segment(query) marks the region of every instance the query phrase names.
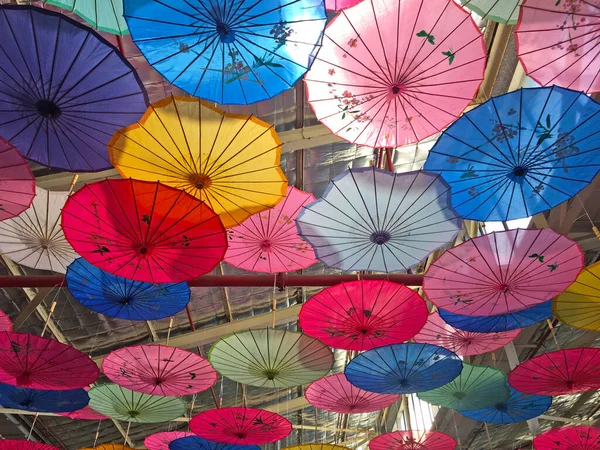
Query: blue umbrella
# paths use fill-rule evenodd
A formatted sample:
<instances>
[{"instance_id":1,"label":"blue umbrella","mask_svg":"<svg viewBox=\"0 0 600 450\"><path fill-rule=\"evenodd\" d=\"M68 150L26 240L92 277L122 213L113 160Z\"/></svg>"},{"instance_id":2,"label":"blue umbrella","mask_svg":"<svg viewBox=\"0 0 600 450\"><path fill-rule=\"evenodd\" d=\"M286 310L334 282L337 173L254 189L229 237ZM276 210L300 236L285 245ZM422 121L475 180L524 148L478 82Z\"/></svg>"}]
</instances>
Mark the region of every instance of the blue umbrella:
<instances>
[{"instance_id":1,"label":"blue umbrella","mask_svg":"<svg viewBox=\"0 0 600 450\"><path fill-rule=\"evenodd\" d=\"M510 387L510 397L505 401L483 409L466 411L458 410L459 413L469 418L482 422L500 424L506 424L524 421L534 418L542 414L548 410L552 403L552 397L548 396L544 396L532 395L520 392Z\"/></svg>"},{"instance_id":2,"label":"blue umbrella","mask_svg":"<svg viewBox=\"0 0 600 450\"><path fill-rule=\"evenodd\" d=\"M87 392L83 389L64 390L60 391L56 390L40 390L16 387L6 384L0 383L0 403L3 407L34 412L45 412L56 413L77 411L87 406L89 399Z\"/></svg>"},{"instance_id":3,"label":"blue umbrella","mask_svg":"<svg viewBox=\"0 0 600 450\"><path fill-rule=\"evenodd\" d=\"M110 274L92 265L82 258L79 258L68 266L66 276L67 286L72 296L85 306L99 313L112 317L130 320L157 320L174 315L185 308L190 300L190 287L185 283L155 284L130 280Z\"/></svg>"},{"instance_id":4,"label":"blue umbrella","mask_svg":"<svg viewBox=\"0 0 600 450\"><path fill-rule=\"evenodd\" d=\"M171 441L169 444L169 450L261 450L257 445L245 445L225 444L209 441L198 436L191 436L182 438Z\"/></svg>"},{"instance_id":5,"label":"blue umbrella","mask_svg":"<svg viewBox=\"0 0 600 450\"><path fill-rule=\"evenodd\" d=\"M429 344L404 343L375 348L360 354L350 361L345 370L345 375L349 382L358 388L372 392L390 394L405 394L426 391L439 387L448 383L458 376L462 369L462 362L456 354L444 348Z\"/></svg>"},{"instance_id":6,"label":"blue umbrella","mask_svg":"<svg viewBox=\"0 0 600 450\"><path fill-rule=\"evenodd\" d=\"M482 221L504 221L528 217L552 208L576 195L592 181L600 168L600 148L597 144L600 133L600 105L583 93L553 86L548 88L521 89L492 99L468 112L446 129L430 152L424 168L441 174L452 187L452 204L463 218Z\"/></svg>"},{"instance_id":7,"label":"blue umbrella","mask_svg":"<svg viewBox=\"0 0 600 450\"><path fill-rule=\"evenodd\" d=\"M507 314L487 316L469 316L452 313L441 309L438 311L441 317L445 322L454 327L465 331L485 333L501 332L523 328L549 318L552 314L552 299L528 309Z\"/></svg>"},{"instance_id":8,"label":"blue umbrella","mask_svg":"<svg viewBox=\"0 0 600 450\"><path fill-rule=\"evenodd\" d=\"M174 85L197 97L223 104L250 104L273 97L290 88L304 75L321 45L323 31L327 20L323 0L168 0L124 0L124 12L133 40L152 66Z\"/></svg>"}]
</instances>

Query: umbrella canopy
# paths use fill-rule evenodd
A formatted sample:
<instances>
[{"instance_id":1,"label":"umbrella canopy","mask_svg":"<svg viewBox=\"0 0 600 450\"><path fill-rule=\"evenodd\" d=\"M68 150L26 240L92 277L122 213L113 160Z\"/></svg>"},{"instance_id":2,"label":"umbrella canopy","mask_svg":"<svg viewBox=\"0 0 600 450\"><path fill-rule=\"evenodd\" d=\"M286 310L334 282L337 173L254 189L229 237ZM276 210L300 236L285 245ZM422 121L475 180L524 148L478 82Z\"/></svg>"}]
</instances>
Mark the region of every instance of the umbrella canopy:
<instances>
[{"instance_id":1,"label":"umbrella canopy","mask_svg":"<svg viewBox=\"0 0 600 450\"><path fill-rule=\"evenodd\" d=\"M108 146L112 163L123 176L141 180L158 181L186 192L204 201L219 215L226 228L238 225L252 215L270 208L284 198L288 182L280 167L281 142L272 126L255 117L226 113L197 98L171 96L152 104L140 121L115 133Z\"/></svg>"},{"instance_id":2,"label":"umbrella canopy","mask_svg":"<svg viewBox=\"0 0 600 450\"><path fill-rule=\"evenodd\" d=\"M357 414L373 412L381 410L389 406L399 399L400 395L390 394L379 394L363 390L351 384L346 378L344 374L336 374L325 377L310 384L305 391L305 396L309 403L316 407L327 411L345 414Z\"/></svg>"},{"instance_id":3,"label":"umbrella canopy","mask_svg":"<svg viewBox=\"0 0 600 450\"><path fill-rule=\"evenodd\" d=\"M354 6L363 0L325 0L325 5L327 10L332 11L339 11Z\"/></svg>"},{"instance_id":4,"label":"umbrella canopy","mask_svg":"<svg viewBox=\"0 0 600 450\"><path fill-rule=\"evenodd\" d=\"M44 3L62 8L68 11L76 14L87 22L96 30L121 36L127 35L129 33L125 19L123 16L123 0L42 0Z\"/></svg>"},{"instance_id":5,"label":"umbrella canopy","mask_svg":"<svg viewBox=\"0 0 600 450\"><path fill-rule=\"evenodd\" d=\"M509 383L513 388L525 393L537 395L551 395L551 396L581 393L600 389L600 348L573 348L543 354L523 362L511 371L508 378Z\"/></svg>"},{"instance_id":6,"label":"umbrella canopy","mask_svg":"<svg viewBox=\"0 0 600 450\"><path fill-rule=\"evenodd\" d=\"M505 221L523 218L548 210L573 197L593 180L600 167L600 150L595 143L600 129L600 122L597 118L600 111L600 105L583 93L554 86L550 88L521 89L492 99L468 112L446 129L429 153L424 169L441 174L452 187L452 204L463 218L481 221Z\"/></svg>"},{"instance_id":7,"label":"umbrella canopy","mask_svg":"<svg viewBox=\"0 0 600 450\"><path fill-rule=\"evenodd\" d=\"M0 310L0 332L2 331L6 331L10 332L12 329L12 323L8 315Z\"/></svg>"},{"instance_id":8,"label":"umbrella canopy","mask_svg":"<svg viewBox=\"0 0 600 450\"><path fill-rule=\"evenodd\" d=\"M169 445L169 450L261 450L257 445L246 445L226 444L210 441L194 435L195 436L185 437L172 441Z\"/></svg>"},{"instance_id":9,"label":"umbrella canopy","mask_svg":"<svg viewBox=\"0 0 600 450\"><path fill-rule=\"evenodd\" d=\"M290 186L287 191L286 197L273 208L261 213L257 213L246 220L240 225L228 230L229 244L225 258L226 262L236 267L253 272L280 273L304 269L316 263L314 252L310 246L300 238L297 231L295 220L298 214L304 206L316 200L312 194L304 192Z\"/></svg>"},{"instance_id":10,"label":"umbrella canopy","mask_svg":"<svg viewBox=\"0 0 600 450\"><path fill-rule=\"evenodd\" d=\"M326 28L324 44L305 78L309 102L319 120L335 134L353 143L373 147L397 147L421 141L439 132L456 119L473 100L483 79L486 55L481 32L468 13L452 0L366 0L333 19Z\"/></svg>"},{"instance_id":11,"label":"umbrella canopy","mask_svg":"<svg viewBox=\"0 0 600 450\"><path fill-rule=\"evenodd\" d=\"M536 450L600 450L600 428L588 426L569 426L549 430L536 436L533 441L534 446Z\"/></svg>"},{"instance_id":12,"label":"umbrella canopy","mask_svg":"<svg viewBox=\"0 0 600 450\"><path fill-rule=\"evenodd\" d=\"M290 387L307 384L326 375L333 368L334 356L329 347L317 340L303 333L285 330L265 328L250 330L233 334L221 339L212 346L208 354L208 358L211 364L220 374L237 382L254 386L275 388Z\"/></svg>"},{"instance_id":13,"label":"umbrella canopy","mask_svg":"<svg viewBox=\"0 0 600 450\"><path fill-rule=\"evenodd\" d=\"M8 219L17 216L29 208L36 194L35 183L35 178L27 161L22 157L14 146L0 137L0 221Z\"/></svg>"},{"instance_id":14,"label":"umbrella canopy","mask_svg":"<svg viewBox=\"0 0 600 450\"><path fill-rule=\"evenodd\" d=\"M434 405L460 410L475 410L506 401L510 394L507 384L506 376L502 370L486 366L480 366L463 363L463 368L460 375L444 386L417 394L420 399Z\"/></svg>"},{"instance_id":15,"label":"umbrella canopy","mask_svg":"<svg viewBox=\"0 0 600 450\"><path fill-rule=\"evenodd\" d=\"M86 307L106 316L129 320L142 320L147 321L161 319L172 316L183 310L190 301L190 289L187 283L169 283L157 284L134 281L113 275L98 268L89 263L84 258L79 258L68 266L66 276L66 283L69 291L73 297Z\"/></svg>"},{"instance_id":16,"label":"umbrella canopy","mask_svg":"<svg viewBox=\"0 0 600 450\"><path fill-rule=\"evenodd\" d=\"M176 397L169 397L152 395L135 392L124 388L113 383L108 383L103 385L94 387L89 390L90 408L113 419L138 423L154 423L167 422L184 415L188 406L183 399Z\"/></svg>"},{"instance_id":17,"label":"umbrella canopy","mask_svg":"<svg viewBox=\"0 0 600 450\"><path fill-rule=\"evenodd\" d=\"M600 91L600 80L597 75L600 70L600 62L597 57L597 36L600 31L600 7L596 1L570 0L550 2L543 0L525 0L522 5L520 18L515 31L517 47L517 54L528 76L542 85L557 85L584 92L591 93Z\"/></svg>"},{"instance_id":18,"label":"umbrella canopy","mask_svg":"<svg viewBox=\"0 0 600 450\"><path fill-rule=\"evenodd\" d=\"M439 176L421 171L396 174L372 167L357 169L349 169L331 181L321 199L307 206L298 216L296 220L300 235L311 244L318 259L329 267L346 271L366 271L388 272L405 271L417 264L438 248L453 240L461 228L461 220L450 204L450 188Z\"/></svg>"},{"instance_id":19,"label":"umbrella canopy","mask_svg":"<svg viewBox=\"0 0 600 450\"><path fill-rule=\"evenodd\" d=\"M434 344L448 349L460 356L465 356L476 355L490 352L503 347L514 340L520 332L520 330L515 330L498 333L475 333L458 329L453 327L445 322L440 316L438 312L432 312L429 316L427 322L418 334L414 336L414 341L417 342Z\"/></svg>"},{"instance_id":20,"label":"umbrella canopy","mask_svg":"<svg viewBox=\"0 0 600 450\"><path fill-rule=\"evenodd\" d=\"M26 440L22 440L0 439L0 450L59 450L58 448L41 442L37 442Z\"/></svg>"},{"instance_id":21,"label":"umbrella canopy","mask_svg":"<svg viewBox=\"0 0 600 450\"><path fill-rule=\"evenodd\" d=\"M59 390L65 390L84 387L96 381L99 375L98 367L87 355L70 346L54 340L24 333L0 332L0 382L16 386L34 389Z\"/></svg>"},{"instance_id":22,"label":"umbrella canopy","mask_svg":"<svg viewBox=\"0 0 600 450\"><path fill-rule=\"evenodd\" d=\"M36 7L3 5L0 10L0 65L4 69L0 75L0 84L5 87L0 96L0 135L13 144L25 158L50 167L74 172L95 171L111 168L106 145L116 130L138 119L147 107L147 96L136 72L119 51L91 29L63 15Z\"/></svg>"},{"instance_id":23,"label":"umbrella canopy","mask_svg":"<svg viewBox=\"0 0 600 450\"><path fill-rule=\"evenodd\" d=\"M520 6L523 0L461 0L461 4L466 8L476 13L485 19L507 25L514 25L517 23L519 16Z\"/></svg>"},{"instance_id":24,"label":"umbrella canopy","mask_svg":"<svg viewBox=\"0 0 600 450\"><path fill-rule=\"evenodd\" d=\"M222 408L205 411L193 417L190 422L190 430L203 438L220 443L240 445L257 445L275 442L284 438L292 432L292 424L282 416L265 410L252 408L234 408Z\"/></svg>"},{"instance_id":25,"label":"umbrella canopy","mask_svg":"<svg viewBox=\"0 0 600 450\"><path fill-rule=\"evenodd\" d=\"M80 449L81 450L136 450L132 448L124 445L118 444L103 444L92 448L88 448Z\"/></svg>"},{"instance_id":26,"label":"umbrella canopy","mask_svg":"<svg viewBox=\"0 0 600 450\"><path fill-rule=\"evenodd\" d=\"M162 432L153 434L149 436L144 439L144 446L149 450L169 450L170 444L176 440L183 439L187 437L194 436L194 434L190 432L180 431L170 431L166 432Z\"/></svg>"},{"instance_id":27,"label":"umbrella canopy","mask_svg":"<svg viewBox=\"0 0 600 450\"><path fill-rule=\"evenodd\" d=\"M102 372L112 381L133 391L154 395L171 396L182 396L194 394L208 389L216 382L218 375L206 359L191 352L178 348L155 344L157 345L140 345L121 348L110 353L102 362Z\"/></svg>"},{"instance_id":28,"label":"umbrella canopy","mask_svg":"<svg viewBox=\"0 0 600 450\"><path fill-rule=\"evenodd\" d=\"M372 349L360 354L351 360L345 369L345 375L349 382L360 389L383 394L406 394L430 390L448 383L458 376L462 369L462 362L457 355L444 348L429 344L406 343L386 346Z\"/></svg>"},{"instance_id":29,"label":"umbrella canopy","mask_svg":"<svg viewBox=\"0 0 600 450\"><path fill-rule=\"evenodd\" d=\"M61 211L69 197L68 192L53 192L36 187L36 195L30 207L18 216L0 222L0 252L9 259L19 264L36 269L48 270L64 274L67 266L78 257L66 240L60 225Z\"/></svg>"},{"instance_id":30,"label":"umbrella canopy","mask_svg":"<svg viewBox=\"0 0 600 450\"><path fill-rule=\"evenodd\" d=\"M160 0L125 0L125 16L134 41L151 65L171 83L194 96L222 104L248 104L272 98L285 90L292 88L308 69L321 44L323 29L327 20L323 0L307 0L291 2L282 0L249 0L212 2L202 1L172 0L167 4Z\"/></svg>"},{"instance_id":31,"label":"umbrella canopy","mask_svg":"<svg viewBox=\"0 0 600 450\"><path fill-rule=\"evenodd\" d=\"M330 444L316 443L307 444L292 446L282 448L282 450L350 450L350 448L337 445Z\"/></svg>"},{"instance_id":32,"label":"umbrella canopy","mask_svg":"<svg viewBox=\"0 0 600 450\"><path fill-rule=\"evenodd\" d=\"M75 411L62 413L58 413L59 415L70 418L76 420L93 420L95 421L108 419L110 418L93 410L88 406L86 406L83 408Z\"/></svg>"},{"instance_id":33,"label":"umbrella canopy","mask_svg":"<svg viewBox=\"0 0 600 450\"><path fill-rule=\"evenodd\" d=\"M332 347L341 349L362 351L391 344L399 344L413 337L423 326L427 319L427 305L419 294L406 286L386 281L360 280L336 285L322 290L303 304L299 316L299 325L305 333L318 339Z\"/></svg>"},{"instance_id":34,"label":"umbrella canopy","mask_svg":"<svg viewBox=\"0 0 600 450\"><path fill-rule=\"evenodd\" d=\"M517 229L501 232L496 232L477 237L447 251L431 265L424 276L423 289L428 299L442 310L465 315L484 316L508 313L523 310L547 301L564 290L575 281L584 264L583 253L576 242L549 229Z\"/></svg>"},{"instance_id":35,"label":"umbrella canopy","mask_svg":"<svg viewBox=\"0 0 600 450\"><path fill-rule=\"evenodd\" d=\"M227 237L219 217L204 203L183 191L155 182L109 179L87 185L70 197L63 209L62 227L69 242L86 260L99 268L115 275L138 281L156 283L187 281L211 271L222 259L227 247Z\"/></svg>"},{"instance_id":36,"label":"umbrella canopy","mask_svg":"<svg viewBox=\"0 0 600 450\"><path fill-rule=\"evenodd\" d=\"M84 389L56 390L47 390L23 388L12 386L8 384L0 383L0 403L3 407L33 412L45 412L56 413L76 411L85 407L90 400L87 393Z\"/></svg>"},{"instance_id":37,"label":"umbrella canopy","mask_svg":"<svg viewBox=\"0 0 600 450\"><path fill-rule=\"evenodd\" d=\"M393 432L382 434L369 442L369 450L412 450L416 449L423 450L454 450L456 447L456 441L450 436L441 432L433 431L401 430Z\"/></svg>"}]
</instances>

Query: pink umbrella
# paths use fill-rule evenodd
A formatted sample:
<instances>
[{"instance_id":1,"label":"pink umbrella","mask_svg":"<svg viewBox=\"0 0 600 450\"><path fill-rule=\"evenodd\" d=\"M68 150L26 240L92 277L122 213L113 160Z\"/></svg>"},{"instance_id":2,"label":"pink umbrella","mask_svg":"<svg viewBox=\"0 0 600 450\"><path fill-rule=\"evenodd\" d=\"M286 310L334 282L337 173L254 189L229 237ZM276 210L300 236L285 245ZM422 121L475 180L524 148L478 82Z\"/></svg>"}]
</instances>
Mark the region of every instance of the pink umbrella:
<instances>
[{"instance_id":1,"label":"pink umbrella","mask_svg":"<svg viewBox=\"0 0 600 450\"><path fill-rule=\"evenodd\" d=\"M314 252L310 245L299 237L295 222L295 218L304 206L316 200L313 195L299 190L293 187L288 187L286 197L273 208L251 216L240 225L228 230L229 246L225 256L225 261L236 267L255 272L277 273L293 271L309 267L316 262Z\"/></svg>"},{"instance_id":2,"label":"pink umbrella","mask_svg":"<svg viewBox=\"0 0 600 450\"><path fill-rule=\"evenodd\" d=\"M12 323L8 315L1 311L0 312L0 331L11 331L12 329Z\"/></svg>"},{"instance_id":3,"label":"pink umbrella","mask_svg":"<svg viewBox=\"0 0 600 450\"><path fill-rule=\"evenodd\" d=\"M517 337L521 330L519 329L504 332L490 333L479 333L460 330L453 327L445 322L440 316L438 312L432 312L429 316L427 322L418 334L414 336L414 341L420 343L427 343L437 345L445 348L461 356L477 355L493 351L506 345L512 341Z\"/></svg>"},{"instance_id":4,"label":"pink umbrella","mask_svg":"<svg viewBox=\"0 0 600 450\"><path fill-rule=\"evenodd\" d=\"M456 441L450 436L440 432L434 431L426 431L407 430L388 433L379 436L369 442L369 450L454 450L456 447Z\"/></svg>"},{"instance_id":5,"label":"pink umbrella","mask_svg":"<svg viewBox=\"0 0 600 450\"><path fill-rule=\"evenodd\" d=\"M207 360L191 352L179 348L160 345L139 345L128 347L124 347L110 353L102 362L102 371L110 380L130 390L154 395L169 396L180 396L194 394L208 389L216 382L218 375Z\"/></svg>"},{"instance_id":6,"label":"pink umbrella","mask_svg":"<svg viewBox=\"0 0 600 450\"><path fill-rule=\"evenodd\" d=\"M533 442L535 450L600 450L600 428L588 426L568 426L560 428L551 429L535 437Z\"/></svg>"},{"instance_id":7,"label":"pink umbrella","mask_svg":"<svg viewBox=\"0 0 600 450\"><path fill-rule=\"evenodd\" d=\"M417 142L440 131L456 119L472 101L483 78L486 57L482 34L468 13L452 0L366 0L340 14L327 25L323 46L305 78L309 102L319 120L335 134L353 143L375 147L395 147Z\"/></svg>"},{"instance_id":8,"label":"pink umbrella","mask_svg":"<svg viewBox=\"0 0 600 450\"><path fill-rule=\"evenodd\" d=\"M600 34L600 2L596 0L564 0L560 1L538 0L526 0L522 2L520 18L516 28L517 48L518 55L527 75L542 85L557 85L578 91L591 93L600 91L600 59L598 55L597 45Z\"/></svg>"},{"instance_id":9,"label":"pink umbrella","mask_svg":"<svg viewBox=\"0 0 600 450\"><path fill-rule=\"evenodd\" d=\"M262 409L233 407L208 410L193 417L190 422L190 430L202 438L219 443L242 445L258 445L278 441L289 435L292 430L292 425L287 419L277 414Z\"/></svg>"},{"instance_id":10,"label":"pink umbrella","mask_svg":"<svg viewBox=\"0 0 600 450\"><path fill-rule=\"evenodd\" d=\"M62 413L58 413L58 415L68 417L72 419L83 420L104 420L110 418L106 416L97 412L87 406L77 411Z\"/></svg>"},{"instance_id":11,"label":"pink umbrella","mask_svg":"<svg viewBox=\"0 0 600 450\"><path fill-rule=\"evenodd\" d=\"M486 316L504 314L527 309L551 299L563 291L576 280L577 276L583 267L583 253L577 243L549 229L536 230L517 229L503 232L495 232L472 239L447 251L431 265L424 277L423 288L428 299L441 309L459 314L473 316Z\"/></svg>"},{"instance_id":12,"label":"pink umbrella","mask_svg":"<svg viewBox=\"0 0 600 450\"><path fill-rule=\"evenodd\" d=\"M386 345L401 343L411 338L420 330L427 320L427 305L416 292L405 286L385 281L362 280L338 284L321 291L304 304L299 315L299 324L305 333L320 340L331 347L352 350L362 351Z\"/></svg>"},{"instance_id":13,"label":"pink umbrella","mask_svg":"<svg viewBox=\"0 0 600 450\"><path fill-rule=\"evenodd\" d=\"M58 450L58 448L44 443L25 440L0 439L0 450Z\"/></svg>"},{"instance_id":14,"label":"pink umbrella","mask_svg":"<svg viewBox=\"0 0 600 450\"><path fill-rule=\"evenodd\" d=\"M325 5L327 10L334 11L338 11L352 7L361 2L363 0L325 0Z\"/></svg>"},{"instance_id":15,"label":"pink umbrella","mask_svg":"<svg viewBox=\"0 0 600 450\"><path fill-rule=\"evenodd\" d=\"M169 450L169 444L174 440L195 435L191 432L179 431L172 431L170 432L162 432L153 434L147 437L144 441L144 446L149 450Z\"/></svg>"},{"instance_id":16,"label":"pink umbrella","mask_svg":"<svg viewBox=\"0 0 600 450\"><path fill-rule=\"evenodd\" d=\"M325 377L310 384L306 389L305 396L309 403L316 407L327 411L346 414L358 414L378 411L389 406L400 398L400 395L390 394L379 394L363 390L351 384L346 378L344 374L336 374Z\"/></svg>"},{"instance_id":17,"label":"pink umbrella","mask_svg":"<svg viewBox=\"0 0 600 450\"><path fill-rule=\"evenodd\" d=\"M0 137L0 221L17 216L24 211L29 208L35 196L35 178L27 162L11 144Z\"/></svg>"}]
</instances>

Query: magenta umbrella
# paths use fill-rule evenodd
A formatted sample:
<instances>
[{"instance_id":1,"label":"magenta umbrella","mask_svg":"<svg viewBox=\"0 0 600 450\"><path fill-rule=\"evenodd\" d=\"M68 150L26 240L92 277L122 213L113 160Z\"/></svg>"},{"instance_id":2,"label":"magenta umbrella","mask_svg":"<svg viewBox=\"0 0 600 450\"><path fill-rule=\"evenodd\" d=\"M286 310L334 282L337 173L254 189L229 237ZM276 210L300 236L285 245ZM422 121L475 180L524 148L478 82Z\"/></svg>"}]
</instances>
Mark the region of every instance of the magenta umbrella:
<instances>
[{"instance_id":1,"label":"magenta umbrella","mask_svg":"<svg viewBox=\"0 0 600 450\"><path fill-rule=\"evenodd\" d=\"M14 146L0 137L0 221L17 216L18 215L29 208L36 194L35 185L35 178L26 160L22 157Z\"/></svg>"},{"instance_id":2,"label":"magenta umbrella","mask_svg":"<svg viewBox=\"0 0 600 450\"><path fill-rule=\"evenodd\" d=\"M6 314L2 311L0 311L0 331L11 331L12 329L12 323L8 315Z\"/></svg>"},{"instance_id":3,"label":"magenta umbrella","mask_svg":"<svg viewBox=\"0 0 600 450\"><path fill-rule=\"evenodd\" d=\"M170 431L168 432L162 432L153 434L145 438L144 442L144 446L149 450L169 450L169 444L174 440L191 436L194 436L194 433L190 432L180 431Z\"/></svg>"}]
</instances>

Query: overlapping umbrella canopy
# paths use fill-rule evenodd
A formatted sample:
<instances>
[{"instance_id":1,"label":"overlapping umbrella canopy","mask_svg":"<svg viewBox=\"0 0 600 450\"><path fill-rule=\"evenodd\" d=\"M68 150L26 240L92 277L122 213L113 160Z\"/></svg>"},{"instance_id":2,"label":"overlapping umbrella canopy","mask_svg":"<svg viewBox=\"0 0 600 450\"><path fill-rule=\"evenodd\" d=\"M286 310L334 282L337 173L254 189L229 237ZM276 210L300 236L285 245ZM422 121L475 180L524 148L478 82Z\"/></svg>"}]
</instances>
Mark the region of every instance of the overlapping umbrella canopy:
<instances>
[{"instance_id":1,"label":"overlapping umbrella canopy","mask_svg":"<svg viewBox=\"0 0 600 450\"><path fill-rule=\"evenodd\" d=\"M586 426L567 426L549 430L536 436L533 441L536 450L600 450L600 429L596 427Z\"/></svg>"},{"instance_id":2,"label":"overlapping umbrella canopy","mask_svg":"<svg viewBox=\"0 0 600 450\"><path fill-rule=\"evenodd\" d=\"M182 431L169 431L152 434L144 439L144 446L149 450L169 450L172 442L179 439L183 439L190 436L194 436L194 434L190 432Z\"/></svg>"},{"instance_id":3,"label":"overlapping umbrella canopy","mask_svg":"<svg viewBox=\"0 0 600 450\"><path fill-rule=\"evenodd\" d=\"M0 332L3 331L8 331L8 332L12 331L12 323L8 315L2 311L0 309Z\"/></svg>"},{"instance_id":4,"label":"overlapping umbrella canopy","mask_svg":"<svg viewBox=\"0 0 600 450\"><path fill-rule=\"evenodd\" d=\"M475 12L483 18L496 22L508 25L514 25L517 23L519 16L520 6L523 0L461 0L461 4L466 8Z\"/></svg>"},{"instance_id":5,"label":"overlapping umbrella canopy","mask_svg":"<svg viewBox=\"0 0 600 450\"><path fill-rule=\"evenodd\" d=\"M369 442L369 450L411 450L415 449L424 450L450 450L456 448L456 441L449 435L436 431L400 430L380 435Z\"/></svg>"},{"instance_id":6,"label":"overlapping umbrella canopy","mask_svg":"<svg viewBox=\"0 0 600 450\"><path fill-rule=\"evenodd\" d=\"M62 8L68 11L76 14L90 24L96 30L121 36L127 35L129 33L125 19L123 16L123 0L42 0L44 3Z\"/></svg>"},{"instance_id":7,"label":"overlapping umbrella canopy","mask_svg":"<svg viewBox=\"0 0 600 450\"><path fill-rule=\"evenodd\" d=\"M354 6L363 0L325 0L325 5L327 10L332 11L339 11Z\"/></svg>"},{"instance_id":8,"label":"overlapping umbrella canopy","mask_svg":"<svg viewBox=\"0 0 600 450\"><path fill-rule=\"evenodd\" d=\"M43 412L56 413L77 411L87 406L90 400L87 393L84 389L54 390L32 389L28 388L16 387L8 384L0 383L0 404L6 408L35 412Z\"/></svg>"},{"instance_id":9,"label":"overlapping umbrella canopy","mask_svg":"<svg viewBox=\"0 0 600 450\"><path fill-rule=\"evenodd\" d=\"M0 450L58 450L58 448L44 443L26 440L0 439Z\"/></svg>"},{"instance_id":10,"label":"overlapping umbrella canopy","mask_svg":"<svg viewBox=\"0 0 600 450\"><path fill-rule=\"evenodd\" d=\"M29 165L19 153L15 147L0 137L0 221L4 220L17 216L29 208L36 194L35 183L35 179Z\"/></svg>"},{"instance_id":11,"label":"overlapping umbrella canopy","mask_svg":"<svg viewBox=\"0 0 600 450\"><path fill-rule=\"evenodd\" d=\"M171 442L168 447L169 450L261 450L257 445L248 445L226 444L210 441L192 434L192 436L177 439Z\"/></svg>"}]
</instances>

